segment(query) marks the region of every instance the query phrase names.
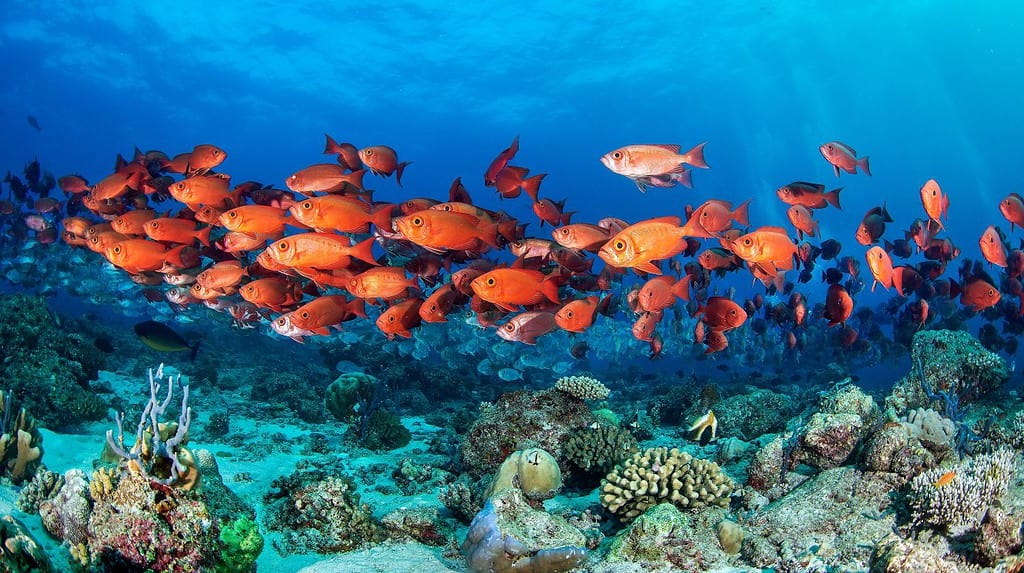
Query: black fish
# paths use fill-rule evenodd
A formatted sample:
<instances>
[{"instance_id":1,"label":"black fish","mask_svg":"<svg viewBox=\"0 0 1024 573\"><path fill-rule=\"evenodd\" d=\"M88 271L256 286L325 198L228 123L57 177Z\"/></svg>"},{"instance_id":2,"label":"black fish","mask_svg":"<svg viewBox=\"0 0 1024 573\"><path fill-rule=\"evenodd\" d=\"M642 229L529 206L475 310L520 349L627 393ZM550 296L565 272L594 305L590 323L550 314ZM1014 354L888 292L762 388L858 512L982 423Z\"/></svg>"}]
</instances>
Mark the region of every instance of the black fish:
<instances>
[{"instance_id":1,"label":"black fish","mask_svg":"<svg viewBox=\"0 0 1024 573\"><path fill-rule=\"evenodd\" d=\"M29 125L34 128L38 131L41 131L41 128L37 119L32 115L27 115L26 119Z\"/></svg>"},{"instance_id":2,"label":"black fish","mask_svg":"<svg viewBox=\"0 0 1024 573\"><path fill-rule=\"evenodd\" d=\"M180 335L167 325L154 321L144 321L135 325L134 329L139 338L149 347L162 352L175 352L191 350L190 358L193 362L201 342L191 345Z\"/></svg>"}]
</instances>

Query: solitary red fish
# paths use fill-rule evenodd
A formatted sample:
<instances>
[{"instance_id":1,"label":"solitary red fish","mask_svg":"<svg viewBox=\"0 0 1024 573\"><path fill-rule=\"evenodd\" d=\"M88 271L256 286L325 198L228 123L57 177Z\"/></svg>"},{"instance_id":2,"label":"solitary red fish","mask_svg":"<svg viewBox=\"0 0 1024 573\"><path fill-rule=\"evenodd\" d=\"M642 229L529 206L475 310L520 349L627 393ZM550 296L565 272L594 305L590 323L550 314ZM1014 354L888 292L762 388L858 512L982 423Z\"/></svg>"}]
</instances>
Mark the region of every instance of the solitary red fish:
<instances>
[{"instance_id":1,"label":"solitary red fish","mask_svg":"<svg viewBox=\"0 0 1024 573\"><path fill-rule=\"evenodd\" d=\"M601 162L610 170L633 180L640 191L644 192L651 181L645 178L658 178L673 174L680 174L686 171L685 164L700 168L709 168L704 158L704 147L706 143L702 143L680 155L680 146L673 144L631 145L619 148L608 153L601 157Z\"/></svg>"},{"instance_id":2,"label":"solitary red fish","mask_svg":"<svg viewBox=\"0 0 1024 573\"><path fill-rule=\"evenodd\" d=\"M858 166L866 174L870 177L871 173L869 167L869 158L866 156L858 158L855 150L849 146L838 141L831 141L820 146L819 150L825 159L833 166L836 176L839 177L841 169L851 174L856 174Z\"/></svg>"}]
</instances>

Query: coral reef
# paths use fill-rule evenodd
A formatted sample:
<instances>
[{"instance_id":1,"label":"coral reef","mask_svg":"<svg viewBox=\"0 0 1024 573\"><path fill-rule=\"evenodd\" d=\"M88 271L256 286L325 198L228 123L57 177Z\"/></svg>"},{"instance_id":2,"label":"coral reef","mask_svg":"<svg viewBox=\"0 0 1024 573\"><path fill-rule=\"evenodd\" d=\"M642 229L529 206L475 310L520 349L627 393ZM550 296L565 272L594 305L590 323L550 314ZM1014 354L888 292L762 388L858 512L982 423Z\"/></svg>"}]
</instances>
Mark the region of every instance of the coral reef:
<instances>
[{"instance_id":1,"label":"coral reef","mask_svg":"<svg viewBox=\"0 0 1024 573\"><path fill-rule=\"evenodd\" d=\"M886 407L893 407L899 414L914 408L937 407L941 410L946 407L939 402L946 401L963 406L974 402L980 397L1001 386L1008 376L1007 362L996 354L984 348L981 343L967 332L950 330L922 330L914 336L911 352L911 362L914 366L908 374L896 383L886 401Z\"/></svg>"},{"instance_id":2,"label":"coral reef","mask_svg":"<svg viewBox=\"0 0 1024 573\"><path fill-rule=\"evenodd\" d=\"M480 408L480 415L464 436L461 447L462 460L467 471L477 476L491 473L513 452L534 447L541 448L552 454L561 466L566 461L562 446L566 438L573 430L594 424L596 420L583 401L558 390L549 389L535 392L527 391L516 391L503 394L493 403L483 403Z\"/></svg>"},{"instance_id":3,"label":"coral reef","mask_svg":"<svg viewBox=\"0 0 1024 573\"><path fill-rule=\"evenodd\" d=\"M840 466L847 460L881 415L873 399L847 380L837 384L837 389L824 396L819 407L819 411L812 415L799 437L797 449L794 454L797 460L817 468L828 469Z\"/></svg>"},{"instance_id":4,"label":"coral reef","mask_svg":"<svg viewBox=\"0 0 1024 573\"><path fill-rule=\"evenodd\" d=\"M387 385L373 376L359 372L341 374L327 387L325 401L326 407L337 419L351 424L346 433L346 438L374 451L385 451L402 447L409 443L411 435L397 416L383 408L384 397L388 392Z\"/></svg>"},{"instance_id":5,"label":"coral reef","mask_svg":"<svg viewBox=\"0 0 1024 573\"><path fill-rule=\"evenodd\" d=\"M564 392L581 400L604 400L609 396L610 391L603 383L596 379L588 376L567 376L558 379L554 385L554 389Z\"/></svg>"},{"instance_id":6,"label":"coral reef","mask_svg":"<svg viewBox=\"0 0 1024 573\"><path fill-rule=\"evenodd\" d=\"M42 426L53 429L71 428L85 421L101 420L106 414L106 407L101 399L89 390L89 382L95 379L99 368L103 367L105 359L104 355L77 335L68 333L58 326L42 298L16 294L0 297L0 379L4 380L8 390L19 398L23 407L32 413Z\"/></svg>"},{"instance_id":7,"label":"coral reef","mask_svg":"<svg viewBox=\"0 0 1024 573\"><path fill-rule=\"evenodd\" d=\"M52 566L44 550L32 536L27 527L12 516L3 514L0 518L0 573L46 573L52 570Z\"/></svg>"},{"instance_id":8,"label":"coral reef","mask_svg":"<svg viewBox=\"0 0 1024 573\"><path fill-rule=\"evenodd\" d=\"M220 529L219 540L221 545L220 552L220 560L214 570L218 573L230 573L245 572L253 570L256 560L264 548L264 541L259 532L257 524L250 517L244 516L236 520L224 523Z\"/></svg>"},{"instance_id":9,"label":"coral reef","mask_svg":"<svg viewBox=\"0 0 1024 573\"><path fill-rule=\"evenodd\" d=\"M960 570L956 563L943 559L941 550L929 544L913 540L905 540L892 536L877 545L871 559L871 573L959 573Z\"/></svg>"},{"instance_id":10,"label":"coral reef","mask_svg":"<svg viewBox=\"0 0 1024 573\"><path fill-rule=\"evenodd\" d=\"M965 461L954 468L937 468L926 471L914 478L908 485L906 496L910 524L915 527L927 526L963 532L976 528L981 522L988 507L1003 496L1006 492L1015 471L1014 451L1004 449L990 454L984 454Z\"/></svg>"},{"instance_id":11,"label":"coral reef","mask_svg":"<svg viewBox=\"0 0 1024 573\"><path fill-rule=\"evenodd\" d=\"M918 475L924 470L935 466L936 462L935 456L912 434L913 428L906 423L890 422L884 424L867 439L859 467L870 471L889 472L899 476L904 480L908 480Z\"/></svg>"},{"instance_id":12,"label":"coral reef","mask_svg":"<svg viewBox=\"0 0 1024 573\"><path fill-rule=\"evenodd\" d=\"M714 410L723 436L735 436L747 441L754 439L762 435L783 430L791 409L791 399L782 394L765 389L756 389L751 392L747 392L726 397L715 405Z\"/></svg>"},{"instance_id":13,"label":"coral reef","mask_svg":"<svg viewBox=\"0 0 1024 573\"><path fill-rule=\"evenodd\" d=\"M600 499L602 505L624 522L630 522L649 508L662 502L669 502L683 509L695 509L710 505L728 506L733 487L732 481L721 471L716 463L698 459L678 450L660 447L645 450L634 454L618 466L602 480Z\"/></svg>"},{"instance_id":14,"label":"coral reef","mask_svg":"<svg viewBox=\"0 0 1024 573\"><path fill-rule=\"evenodd\" d=\"M648 509L613 539L605 559L596 569L598 573L623 571L629 566L652 572L687 571L710 571L728 565L728 557L721 547L710 523L721 518L722 511L717 508L698 515L680 512L678 508L669 503L662 503Z\"/></svg>"},{"instance_id":15,"label":"coral reef","mask_svg":"<svg viewBox=\"0 0 1024 573\"><path fill-rule=\"evenodd\" d=\"M304 372L291 368L284 370L274 370L259 368L253 375L253 384L250 391L251 400L277 405L280 410L285 408L301 420L310 423L324 423L327 418L322 397L324 384L320 370L308 369Z\"/></svg>"},{"instance_id":16,"label":"coral reef","mask_svg":"<svg viewBox=\"0 0 1024 573\"><path fill-rule=\"evenodd\" d=\"M454 530L451 519L443 519L436 508L426 507L422 508L403 508L391 511L382 518L382 523L389 533L390 539L406 540L410 539L431 546L445 546L452 542Z\"/></svg>"},{"instance_id":17,"label":"coral reef","mask_svg":"<svg viewBox=\"0 0 1024 573\"><path fill-rule=\"evenodd\" d=\"M490 498L473 520L461 549L469 569L472 573L505 573L510 572L541 573L556 573L573 570L586 558L586 537L563 519L531 508L518 488L511 487L503 489Z\"/></svg>"},{"instance_id":18,"label":"coral reef","mask_svg":"<svg viewBox=\"0 0 1024 573\"><path fill-rule=\"evenodd\" d=\"M484 497L491 497L494 493L506 488L513 487L519 488L526 499L531 502L537 502L552 498L560 491L562 484L560 468L552 455L542 449L534 448L512 453L500 466Z\"/></svg>"},{"instance_id":19,"label":"coral reef","mask_svg":"<svg viewBox=\"0 0 1024 573\"><path fill-rule=\"evenodd\" d=\"M0 477L6 477L17 486L32 477L41 463L42 452L42 436L36 428L35 420L22 408L18 408L11 393L0 390Z\"/></svg>"},{"instance_id":20,"label":"coral reef","mask_svg":"<svg viewBox=\"0 0 1024 573\"><path fill-rule=\"evenodd\" d=\"M39 507L42 502L55 496L64 483L63 475L48 470L44 467L39 467L31 481L22 488L17 501L17 508L26 513L34 514L39 512Z\"/></svg>"},{"instance_id":21,"label":"coral reef","mask_svg":"<svg viewBox=\"0 0 1024 573\"><path fill-rule=\"evenodd\" d=\"M333 553L349 551L370 543L382 541L386 531L373 517L369 506L361 503L352 480L344 476L330 476L319 470L299 470L288 476L275 480L271 485L275 489L264 496L267 507L267 528L281 533L280 541L275 540L274 545L283 554L302 552Z\"/></svg>"},{"instance_id":22,"label":"coral reef","mask_svg":"<svg viewBox=\"0 0 1024 573\"><path fill-rule=\"evenodd\" d=\"M64 473L63 484L54 496L41 502L39 506L39 512L44 528L56 538L69 542L72 546L84 544L88 541L88 533L91 505L88 480L82 470L74 469Z\"/></svg>"},{"instance_id":23,"label":"coral reef","mask_svg":"<svg viewBox=\"0 0 1024 573\"><path fill-rule=\"evenodd\" d=\"M565 458L574 466L585 472L596 472L604 475L638 450L638 442L629 430L615 426L604 424L593 426L578 428L569 434L563 447Z\"/></svg>"}]
</instances>

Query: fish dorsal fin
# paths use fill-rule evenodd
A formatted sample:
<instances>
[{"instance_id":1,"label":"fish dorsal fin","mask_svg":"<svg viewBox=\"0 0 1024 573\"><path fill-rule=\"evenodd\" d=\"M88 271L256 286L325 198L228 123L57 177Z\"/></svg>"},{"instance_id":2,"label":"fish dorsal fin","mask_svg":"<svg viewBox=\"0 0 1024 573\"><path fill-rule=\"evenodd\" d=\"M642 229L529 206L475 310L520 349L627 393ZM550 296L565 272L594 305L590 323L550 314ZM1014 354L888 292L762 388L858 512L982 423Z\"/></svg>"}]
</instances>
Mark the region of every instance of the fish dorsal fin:
<instances>
[{"instance_id":1,"label":"fish dorsal fin","mask_svg":"<svg viewBox=\"0 0 1024 573\"><path fill-rule=\"evenodd\" d=\"M678 154L680 151L680 145L674 144L652 144L652 146L668 150L674 153Z\"/></svg>"},{"instance_id":2,"label":"fish dorsal fin","mask_svg":"<svg viewBox=\"0 0 1024 573\"><path fill-rule=\"evenodd\" d=\"M757 229L757 232L770 233L775 233L785 235L788 237L788 231L782 227L772 226L762 226Z\"/></svg>"},{"instance_id":3,"label":"fish dorsal fin","mask_svg":"<svg viewBox=\"0 0 1024 573\"><path fill-rule=\"evenodd\" d=\"M661 223L670 224L677 227L681 225L681 218L677 216L667 216L663 217L655 218L642 222L645 223Z\"/></svg>"}]
</instances>

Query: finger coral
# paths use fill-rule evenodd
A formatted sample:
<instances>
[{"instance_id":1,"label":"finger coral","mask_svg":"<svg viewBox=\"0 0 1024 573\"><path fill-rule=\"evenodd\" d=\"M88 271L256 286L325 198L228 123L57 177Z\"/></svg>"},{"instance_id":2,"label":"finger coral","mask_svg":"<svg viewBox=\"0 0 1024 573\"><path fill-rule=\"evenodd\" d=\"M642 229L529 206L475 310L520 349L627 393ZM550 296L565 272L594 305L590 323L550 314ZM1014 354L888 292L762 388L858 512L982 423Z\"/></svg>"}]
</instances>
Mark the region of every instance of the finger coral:
<instances>
[{"instance_id":1,"label":"finger coral","mask_svg":"<svg viewBox=\"0 0 1024 573\"><path fill-rule=\"evenodd\" d=\"M585 376L568 376L557 379L554 388L573 396L581 400L602 400L607 398L611 391L600 381L591 377Z\"/></svg>"},{"instance_id":2,"label":"finger coral","mask_svg":"<svg viewBox=\"0 0 1024 573\"><path fill-rule=\"evenodd\" d=\"M1004 449L993 453L981 455L962 463L954 468L936 468L922 473L913 479L908 486L906 498L911 524L915 526L929 526L944 529L968 531L977 527L984 516L987 508L1005 494L1013 476L1015 465L1013 450Z\"/></svg>"}]
</instances>

